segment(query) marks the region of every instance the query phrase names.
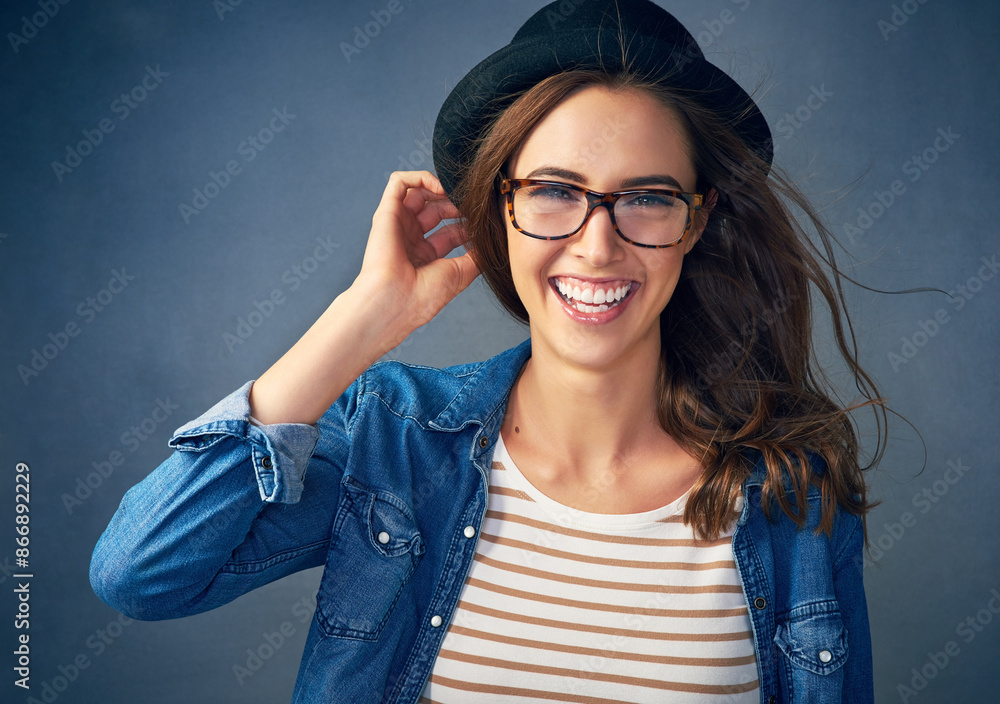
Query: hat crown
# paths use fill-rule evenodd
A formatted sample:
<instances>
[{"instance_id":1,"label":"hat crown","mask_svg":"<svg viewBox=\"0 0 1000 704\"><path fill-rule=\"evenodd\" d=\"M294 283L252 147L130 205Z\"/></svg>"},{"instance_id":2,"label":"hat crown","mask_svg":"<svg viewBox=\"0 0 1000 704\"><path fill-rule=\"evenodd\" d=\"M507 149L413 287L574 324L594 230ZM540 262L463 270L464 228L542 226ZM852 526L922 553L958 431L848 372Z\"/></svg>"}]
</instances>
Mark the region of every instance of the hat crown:
<instances>
[{"instance_id":1,"label":"hat crown","mask_svg":"<svg viewBox=\"0 0 1000 704\"><path fill-rule=\"evenodd\" d=\"M452 198L494 120L520 96L545 79L566 71L581 70L635 76L679 91L720 116L758 156L766 174L773 156L773 144L768 124L751 97L731 77L706 60L694 37L669 13L648 0L562 0L551 2L533 15L519 28L512 41L476 65L452 90L437 116L434 133L434 165L445 189Z\"/></svg>"},{"instance_id":2,"label":"hat crown","mask_svg":"<svg viewBox=\"0 0 1000 704\"><path fill-rule=\"evenodd\" d=\"M511 41L512 45L524 40L542 38L565 32L603 30L609 40L621 36L626 44L631 37L639 35L682 49L685 54L694 59L704 59L703 53L694 38L681 23L669 13L649 0L558 0L543 7L528 19L517 32Z\"/></svg>"}]
</instances>

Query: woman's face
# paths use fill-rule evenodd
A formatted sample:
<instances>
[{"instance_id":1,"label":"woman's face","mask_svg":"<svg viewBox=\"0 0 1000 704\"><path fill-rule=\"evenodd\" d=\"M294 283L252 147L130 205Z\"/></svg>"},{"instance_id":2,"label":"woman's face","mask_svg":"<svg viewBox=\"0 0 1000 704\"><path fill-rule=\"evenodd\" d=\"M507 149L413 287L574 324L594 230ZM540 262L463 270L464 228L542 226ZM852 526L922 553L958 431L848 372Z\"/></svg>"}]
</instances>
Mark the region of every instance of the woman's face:
<instances>
[{"instance_id":1,"label":"woman's face","mask_svg":"<svg viewBox=\"0 0 1000 704\"><path fill-rule=\"evenodd\" d=\"M582 230L567 239L548 241L523 236L507 219L508 248L514 285L528 314L534 355L551 352L570 364L590 368L611 368L625 363L648 363L660 355L659 315L671 298L680 274L683 257L697 241L708 214L696 215L682 244L663 249L639 248L619 238L604 206L592 213ZM595 86L578 91L554 108L530 133L509 164L509 179L533 178L565 182L601 192L649 187L694 192L697 176L689 156L690 148L678 117L651 96L638 90L615 91ZM604 299L608 310L581 301L591 301ZM609 295L623 298L608 306Z\"/></svg>"}]
</instances>

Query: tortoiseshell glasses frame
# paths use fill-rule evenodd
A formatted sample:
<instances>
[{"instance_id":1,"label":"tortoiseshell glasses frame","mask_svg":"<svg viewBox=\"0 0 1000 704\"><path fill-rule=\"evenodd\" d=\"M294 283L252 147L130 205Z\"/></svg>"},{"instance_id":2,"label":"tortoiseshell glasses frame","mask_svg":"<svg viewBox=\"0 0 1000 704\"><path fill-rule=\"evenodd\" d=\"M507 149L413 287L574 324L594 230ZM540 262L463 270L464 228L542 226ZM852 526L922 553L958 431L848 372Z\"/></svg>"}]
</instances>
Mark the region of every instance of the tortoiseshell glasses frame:
<instances>
[{"instance_id":1,"label":"tortoiseshell glasses frame","mask_svg":"<svg viewBox=\"0 0 1000 704\"><path fill-rule=\"evenodd\" d=\"M589 190L579 186L556 181L532 179L514 179L502 178L500 184L500 193L505 196L509 218L515 229L527 236L542 240L557 240L571 237L582 229L596 208L603 206L607 208L611 222L618 236L625 241L637 247L656 249L672 247L682 243L691 228L693 220L693 213L703 206L704 198L702 194L684 192L667 189L634 189L604 193ZM582 194L586 197L588 205L587 210L578 227L571 232L554 236L542 236L523 229L518 223L515 214L514 202L516 192L524 187L546 185L565 189ZM670 242L653 244L639 242L629 237L621 231L615 215L615 207L619 199L626 196L643 196L641 195L667 196L683 201L687 206L686 222L682 232L678 238Z\"/></svg>"}]
</instances>

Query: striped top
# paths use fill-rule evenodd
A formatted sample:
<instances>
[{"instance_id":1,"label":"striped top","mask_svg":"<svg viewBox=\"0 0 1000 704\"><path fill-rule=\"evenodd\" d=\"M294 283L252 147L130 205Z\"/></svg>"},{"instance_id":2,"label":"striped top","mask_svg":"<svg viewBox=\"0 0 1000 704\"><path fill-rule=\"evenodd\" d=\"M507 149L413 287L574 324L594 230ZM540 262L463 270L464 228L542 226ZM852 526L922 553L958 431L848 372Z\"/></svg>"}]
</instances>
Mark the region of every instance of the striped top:
<instances>
[{"instance_id":1,"label":"striped top","mask_svg":"<svg viewBox=\"0 0 1000 704\"><path fill-rule=\"evenodd\" d=\"M686 495L661 509L637 514L592 514L565 507L536 490L515 467L500 438L497 443L489 484L490 499L474 559L456 610L420 702L424 704L524 704L529 701L593 703L698 703L737 704L760 701L751 625L732 550L730 533L714 541L695 541L692 529L681 521Z\"/></svg>"}]
</instances>

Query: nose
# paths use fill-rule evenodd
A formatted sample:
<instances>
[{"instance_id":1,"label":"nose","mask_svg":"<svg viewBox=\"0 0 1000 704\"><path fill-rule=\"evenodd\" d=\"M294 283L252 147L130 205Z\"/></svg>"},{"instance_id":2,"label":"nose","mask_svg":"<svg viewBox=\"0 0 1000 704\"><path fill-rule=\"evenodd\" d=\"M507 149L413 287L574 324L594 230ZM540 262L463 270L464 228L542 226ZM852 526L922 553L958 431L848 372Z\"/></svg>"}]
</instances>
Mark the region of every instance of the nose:
<instances>
[{"instance_id":1,"label":"nose","mask_svg":"<svg viewBox=\"0 0 1000 704\"><path fill-rule=\"evenodd\" d=\"M624 241L620 239L612 223L610 213L610 204L602 203L595 206L589 213L580 231L572 239L570 247L573 254L587 260L593 267L598 268L620 259L624 256Z\"/></svg>"}]
</instances>

